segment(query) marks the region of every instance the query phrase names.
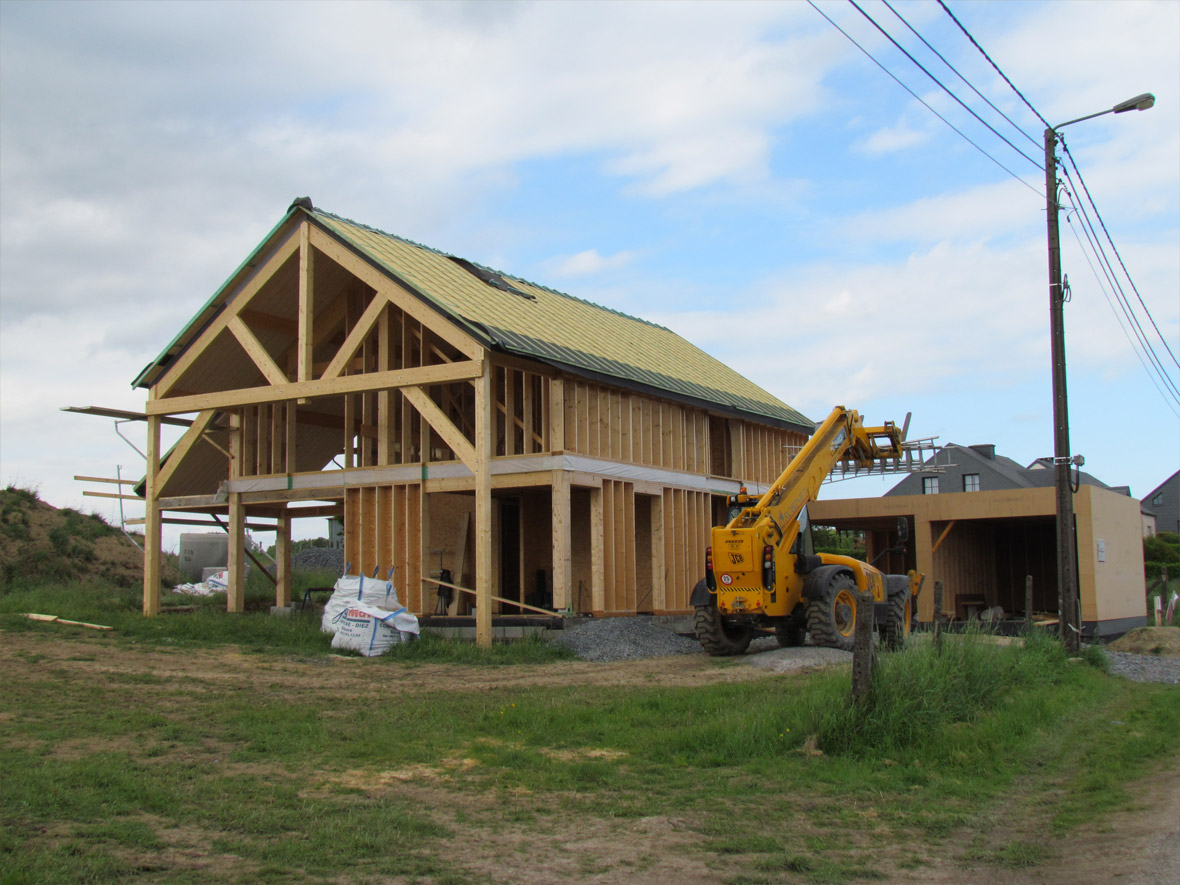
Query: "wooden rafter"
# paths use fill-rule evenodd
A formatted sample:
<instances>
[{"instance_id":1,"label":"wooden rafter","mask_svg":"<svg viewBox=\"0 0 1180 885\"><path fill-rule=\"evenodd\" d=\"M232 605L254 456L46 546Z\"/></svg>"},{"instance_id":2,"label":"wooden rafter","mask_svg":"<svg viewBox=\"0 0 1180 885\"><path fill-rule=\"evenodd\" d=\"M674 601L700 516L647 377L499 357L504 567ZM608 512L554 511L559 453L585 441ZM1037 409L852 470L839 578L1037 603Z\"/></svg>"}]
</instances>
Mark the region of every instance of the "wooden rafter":
<instances>
[{"instance_id":1,"label":"wooden rafter","mask_svg":"<svg viewBox=\"0 0 1180 885\"><path fill-rule=\"evenodd\" d=\"M310 242L310 225L306 220L299 227L298 327L297 378L299 382L312 381L314 328L314 294L313 289L314 267L314 255Z\"/></svg>"},{"instance_id":2,"label":"wooden rafter","mask_svg":"<svg viewBox=\"0 0 1180 885\"><path fill-rule=\"evenodd\" d=\"M318 227L312 226L310 230L310 242L316 249L379 293L384 293L394 301L400 309L429 329L442 340L449 344L471 359L482 359L483 347L476 340L447 321L380 271L342 245Z\"/></svg>"},{"instance_id":3,"label":"wooden rafter","mask_svg":"<svg viewBox=\"0 0 1180 885\"><path fill-rule=\"evenodd\" d=\"M162 398L170 392L175 384L203 353L211 342L227 328L231 320L247 307L251 300L273 275L299 249L299 239L292 230L271 255L229 301L224 309L210 324L168 368L152 389L152 399Z\"/></svg>"}]
</instances>

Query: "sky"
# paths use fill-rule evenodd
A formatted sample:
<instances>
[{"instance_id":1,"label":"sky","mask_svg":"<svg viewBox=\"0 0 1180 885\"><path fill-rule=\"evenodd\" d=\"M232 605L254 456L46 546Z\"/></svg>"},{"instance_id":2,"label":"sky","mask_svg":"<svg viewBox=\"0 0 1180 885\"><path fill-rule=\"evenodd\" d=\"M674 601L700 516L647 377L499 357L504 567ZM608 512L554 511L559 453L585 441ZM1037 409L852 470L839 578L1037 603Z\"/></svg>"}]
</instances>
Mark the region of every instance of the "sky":
<instances>
[{"instance_id":1,"label":"sky","mask_svg":"<svg viewBox=\"0 0 1180 885\"><path fill-rule=\"evenodd\" d=\"M61 413L66 405L142 410L146 396L129 385L283 216L293 198L309 194L317 207L669 327L816 421L838 403L859 410L871 425L913 413L910 435L963 444L989 443L1022 464L1053 453L1042 123L937 3L866 0L859 6L1016 147L984 128L844 1L817 4L930 107L924 106L805 2L436 2L0 2L0 482L36 489L45 501L118 519L118 502L85 496L73 476L143 476L143 461L107 419ZM1141 298L1174 354L1180 350L1180 4L1172 1L948 2L948 6L1028 102L1054 126L1152 91L1154 109L1078 122L1062 133ZM1095 477L1143 496L1180 467L1180 406L1154 386L1078 240L1078 212L1061 213L1062 264L1073 293L1065 311L1072 446ZM881 495L896 479L830 484L828 496ZM917 39L915 30L1020 129L1009 126ZM1180 372L1148 325L1174 384ZM143 449L144 424L119 428Z\"/></svg>"}]
</instances>

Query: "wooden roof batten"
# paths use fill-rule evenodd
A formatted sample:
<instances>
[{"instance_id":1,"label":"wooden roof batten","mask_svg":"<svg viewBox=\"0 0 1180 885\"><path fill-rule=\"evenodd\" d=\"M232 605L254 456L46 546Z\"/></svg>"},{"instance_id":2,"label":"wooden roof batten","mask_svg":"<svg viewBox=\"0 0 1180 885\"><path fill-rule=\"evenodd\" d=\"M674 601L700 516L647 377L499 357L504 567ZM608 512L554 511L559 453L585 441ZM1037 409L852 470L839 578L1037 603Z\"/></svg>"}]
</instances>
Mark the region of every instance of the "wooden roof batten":
<instances>
[{"instance_id":1,"label":"wooden roof batten","mask_svg":"<svg viewBox=\"0 0 1180 885\"><path fill-rule=\"evenodd\" d=\"M165 415L376 390L403 389L477 378L489 350L602 382L705 408L712 412L810 433L814 423L663 327L489 270L508 284L494 289L450 256L314 208L308 198L293 201L283 219L173 341L132 383L150 389L146 414ZM468 359L447 364L357 375L342 374L386 307L392 303ZM315 378L316 316L312 284L318 254L375 293L367 308L319 375ZM238 375L252 374L252 382L217 391L190 392L180 381L216 343L220 355L236 361ZM298 256L298 320L270 314L251 305L275 274ZM293 379L264 344L261 334L289 335L297 327L297 357ZM582 347L577 337L591 329L594 347ZM535 316L520 313L524 304L540 312ZM554 330L547 341L537 330Z\"/></svg>"}]
</instances>

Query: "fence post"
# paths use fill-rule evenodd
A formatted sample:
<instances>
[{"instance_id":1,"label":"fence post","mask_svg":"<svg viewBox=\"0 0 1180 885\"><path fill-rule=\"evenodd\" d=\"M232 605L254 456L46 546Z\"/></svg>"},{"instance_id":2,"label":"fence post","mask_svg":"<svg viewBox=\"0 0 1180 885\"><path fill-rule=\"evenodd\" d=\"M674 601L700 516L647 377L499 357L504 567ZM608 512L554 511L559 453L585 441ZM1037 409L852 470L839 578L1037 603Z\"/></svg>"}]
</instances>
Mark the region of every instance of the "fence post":
<instances>
[{"instance_id":1,"label":"fence post","mask_svg":"<svg viewBox=\"0 0 1180 885\"><path fill-rule=\"evenodd\" d=\"M1026 630L1031 628L1033 623L1033 579L1032 575L1027 575L1025 587L1025 612Z\"/></svg>"},{"instance_id":2,"label":"fence post","mask_svg":"<svg viewBox=\"0 0 1180 885\"><path fill-rule=\"evenodd\" d=\"M934 642L936 654L940 656L942 648L943 604L943 585L941 581L935 581L934 588L933 610L934 622Z\"/></svg>"},{"instance_id":3,"label":"fence post","mask_svg":"<svg viewBox=\"0 0 1180 885\"><path fill-rule=\"evenodd\" d=\"M871 593L858 593L855 623L852 671L852 702L854 706L867 699L870 689L874 658L873 642L874 598Z\"/></svg>"}]
</instances>

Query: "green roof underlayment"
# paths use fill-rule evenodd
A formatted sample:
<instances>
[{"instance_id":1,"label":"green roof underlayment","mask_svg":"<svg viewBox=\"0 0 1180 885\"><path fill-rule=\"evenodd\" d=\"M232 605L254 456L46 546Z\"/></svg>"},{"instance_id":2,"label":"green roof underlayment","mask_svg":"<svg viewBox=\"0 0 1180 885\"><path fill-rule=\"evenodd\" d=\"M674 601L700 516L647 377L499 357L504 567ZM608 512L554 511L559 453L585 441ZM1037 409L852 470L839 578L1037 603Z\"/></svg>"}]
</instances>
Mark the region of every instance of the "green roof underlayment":
<instances>
[{"instance_id":1,"label":"green roof underlayment","mask_svg":"<svg viewBox=\"0 0 1180 885\"><path fill-rule=\"evenodd\" d=\"M666 328L464 260L317 209L293 207L267 239L271 239L295 212L305 212L313 223L491 349L546 363L571 373L732 414L744 414L772 424L812 432L814 423L752 382ZM133 381L134 386L150 386L223 307L244 267L252 266L268 244L265 240L154 362Z\"/></svg>"}]
</instances>

